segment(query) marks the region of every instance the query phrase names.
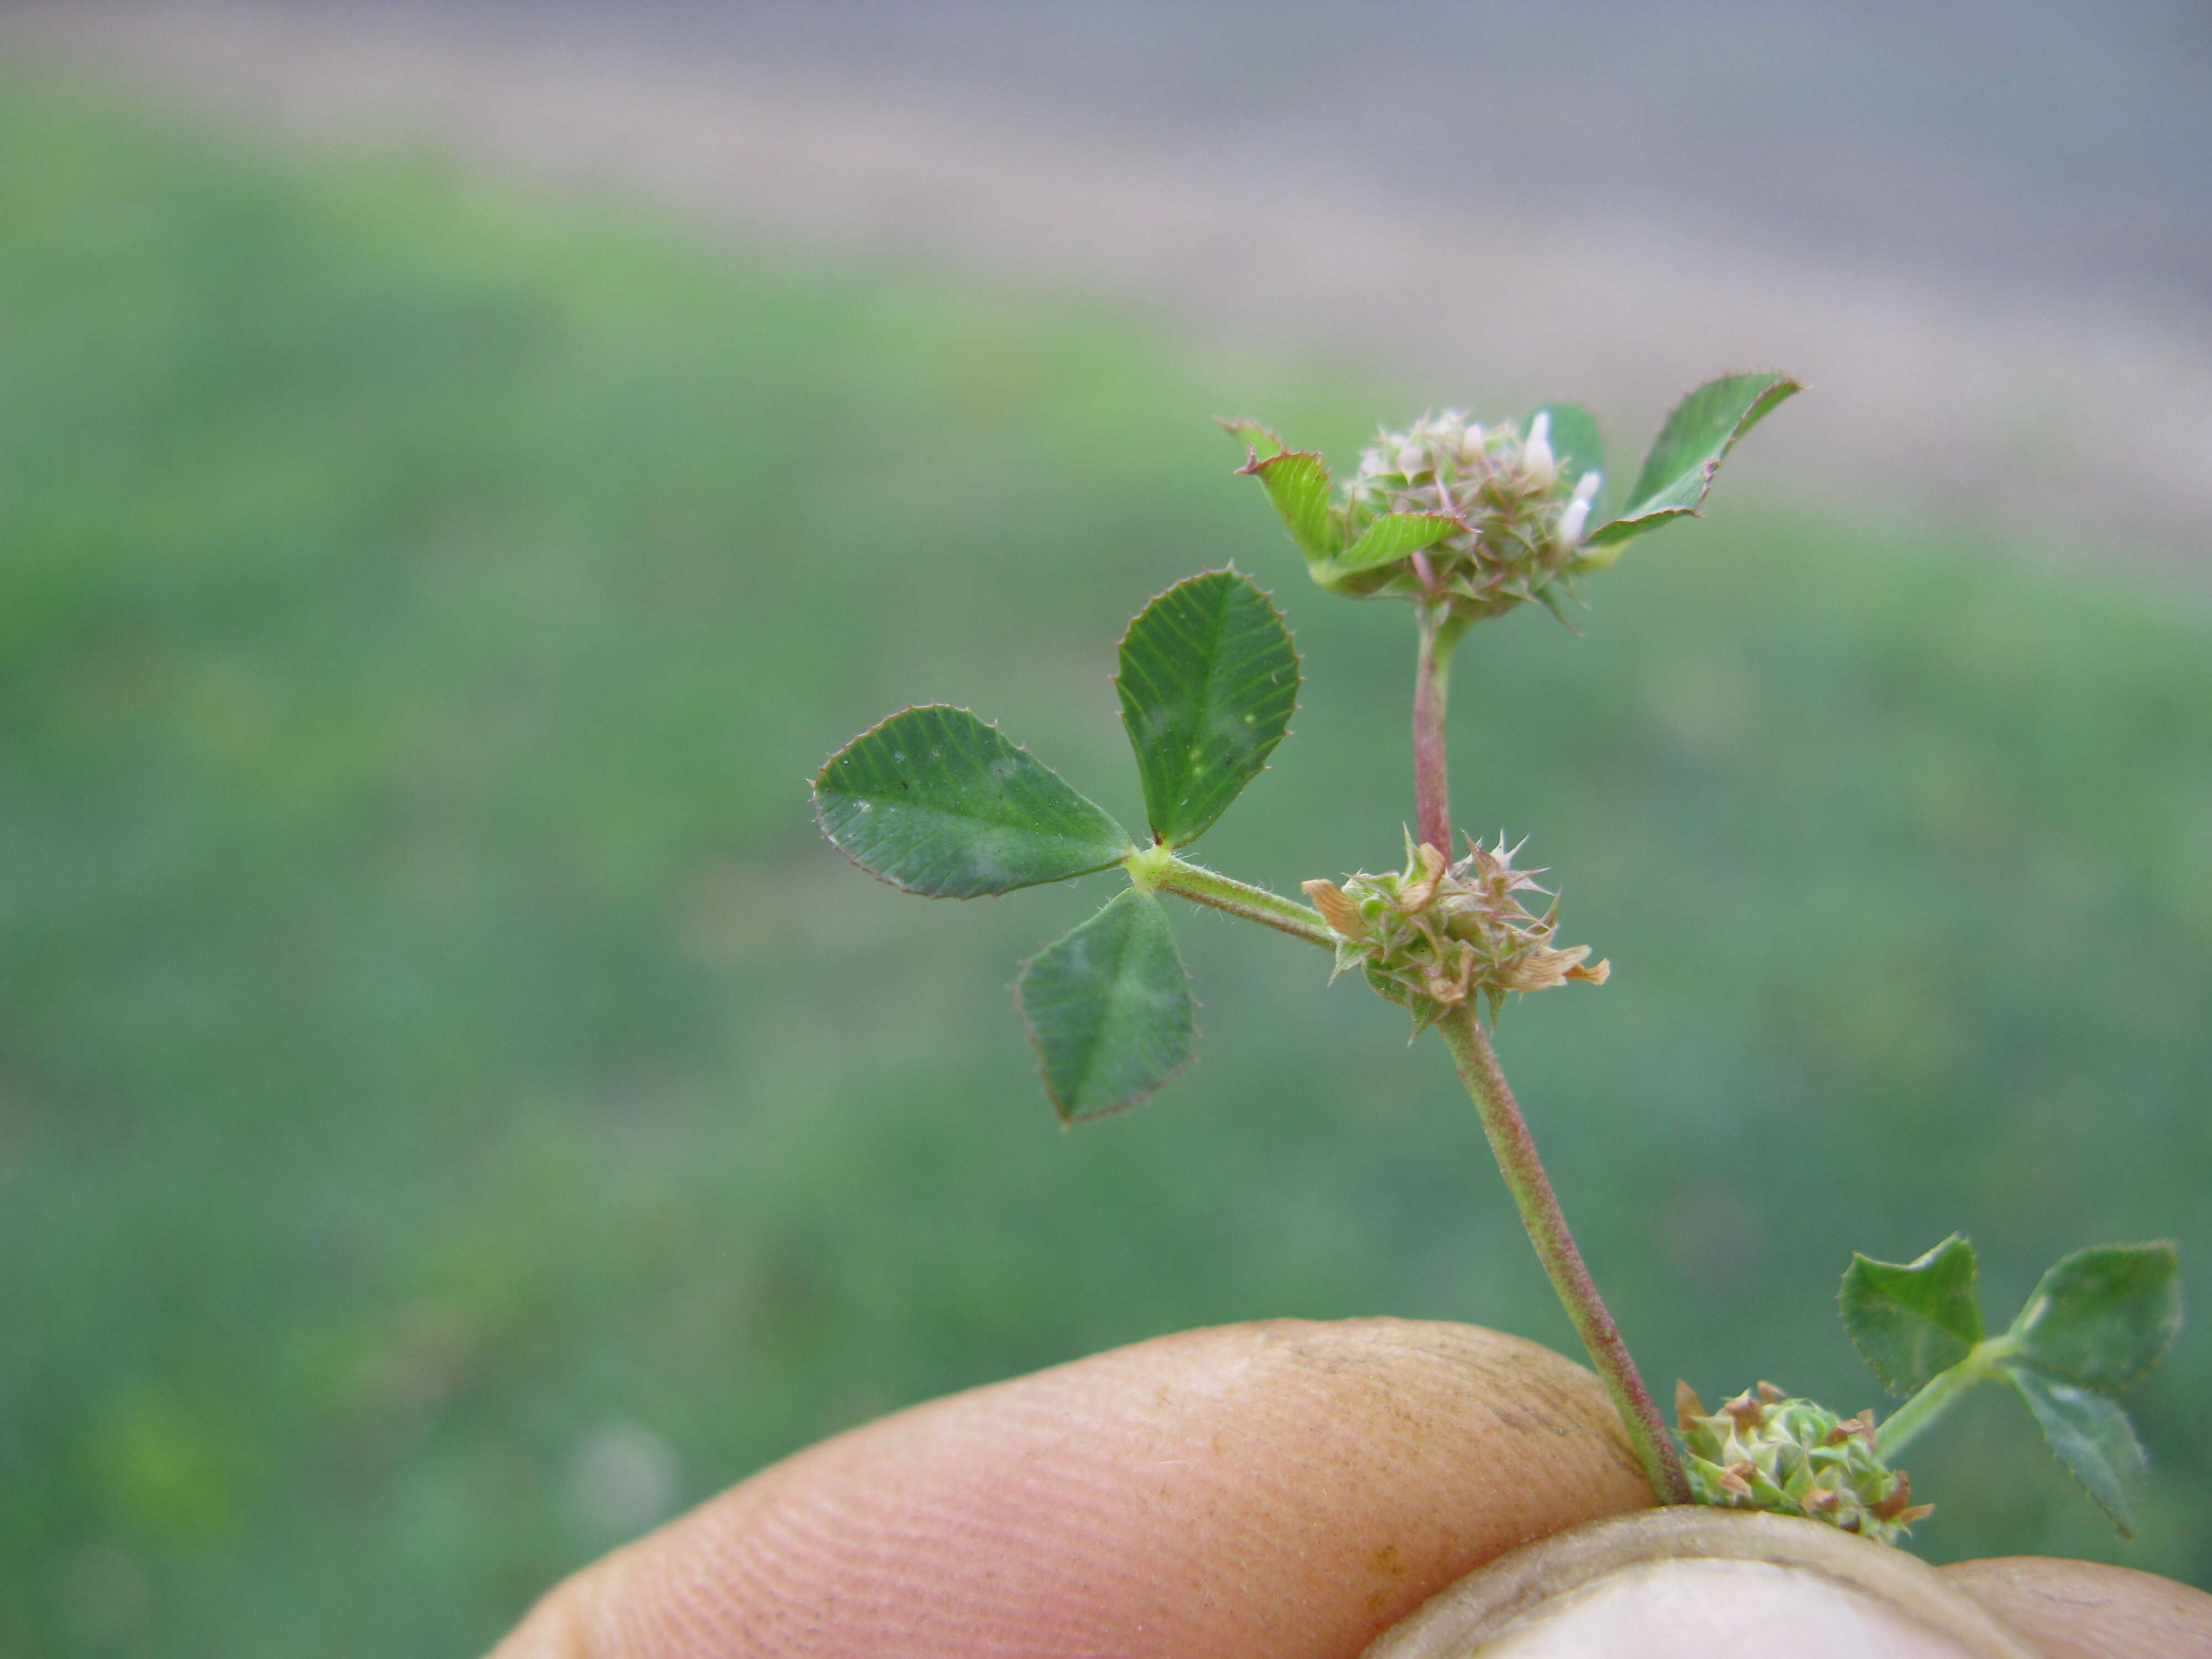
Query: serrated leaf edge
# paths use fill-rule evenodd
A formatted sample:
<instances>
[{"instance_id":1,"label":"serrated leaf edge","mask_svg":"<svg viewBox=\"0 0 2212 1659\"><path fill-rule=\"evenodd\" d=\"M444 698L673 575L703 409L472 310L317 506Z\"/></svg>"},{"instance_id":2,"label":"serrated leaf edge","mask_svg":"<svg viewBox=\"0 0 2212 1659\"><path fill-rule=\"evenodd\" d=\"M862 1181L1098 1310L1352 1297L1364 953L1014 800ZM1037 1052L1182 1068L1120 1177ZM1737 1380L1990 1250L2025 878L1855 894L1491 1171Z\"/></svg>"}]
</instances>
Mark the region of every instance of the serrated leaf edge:
<instances>
[{"instance_id":1,"label":"serrated leaf edge","mask_svg":"<svg viewBox=\"0 0 2212 1659\"><path fill-rule=\"evenodd\" d=\"M1158 602L1182 587L1212 576L1228 575L1243 579L1257 594L1289 641L1293 670L1297 676L1291 715L1293 719L1300 709L1296 695L1304 690L1304 659L1297 649L1296 636L1272 595L1253 575L1238 568L1232 560L1218 568L1200 571L1172 583L1152 596L1131 616L1115 645L1116 672L1109 678L1116 690L1117 714L1134 755L1134 737L1127 732L1126 711L1120 709L1120 655L1137 623ZM1200 831L1184 841L1170 844L1162 840L1152 825L1148 802L1146 823L1155 847L1168 846L1173 850L1189 846L1226 814L1227 807ZM1231 806L1260 775L1272 769L1267 759L1263 759L1259 769L1239 789L1230 803ZM1294 732L1286 721L1285 729L1266 751L1269 757ZM1138 763L1141 793L1142 764Z\"/></svg>"},{"instance_id":2,"label":"serrated leaf edge","mask_svg":"<svg viewBox=\"0 0 2212 1659\"><path fill-rule=\"evenodd\" d=\"M1623 542L1680 517L1703 518L1703 507L1719 471L1738 441L1782 403L1806 389L1805 384L1784 372L1771 370L1740 370L1713 376L1692 387L1671 406L1653 441L1655 447L1677 409L1706 385L1748 374L1776 375L1775 382L1762 392L1733 428L1719 454L1703 465L1701 485L1694 504L1639 514L1632 513L1633 501L1625 505L1622 514L1587 532L1584 546L1603 547Z\"/></svg>"},{"instance_id":3,"label":"serrated leaf edge","mask_svg":"<svg viewBox=\"0 0 2212 1659\"><path fill-rule=\"evenodd\" d=\"M2036 1287L2007 1332L2015 1335L2043 1297L2042 1286L2051 1273L2072 1258L2098 1249L2143 1249L2164 1248L2175 1260L2174 1290L2178 1304L2184 1300L2179 1279L2179 1244L2173 1240L2151 1240L2135 1244L2087 1246L2063 1255L2040 1276ZM2063 1377L2048 1367L2022 1357L2019 1362L2090 1394L2110 1399L2139 1382L2162 1364L2178 1342L2185 1308L2178 1308L2175 1325L2157 1355L2123 1382L2106 1387L2095 1387Z\"/></svg>"},{"instance_id":4,"label":"serrated leaf edge","mask_svg":"<svg viewBox=\"0 0 2212 1659\"><path fill-rule=\"evenodd\" d=\"M1837 1294L1840 1316L1851 1345L1889 1394L1907 1399L1926 1384L1899 1384L1893 1379L1861 1342L1848 1316L1841 1312L1842 1297L1849 1283L1850 1272L1863 1261L1873 1267L1909 1269L1957 1241L1972 1251L1973 1248L1970 1237L1956 1231L1907 1263L1883 1262L1855 1249ZM1978 1257L1976 1254L1975 1299L1978 1320L1986 1336L1986 1322L1979 1316Z\"/></svg>"},{"instance_id":5,"label":"serrated leaf edge","mask_svg":"<svg viewBox=\"0 0 2212 1659\"><path fill-rule=\"evenodd\" d=\"M1256 422L1232 422L1217 417L1217 422L1237 438L1246 427L1260 431L1279 447L1273 454L1263 456L1246 440L1247 463L1235 470L1235 476L1253 476L1267 488L1267 469L1291 459L1310 459L1319 469L1322 483L1324 541L1330 544L1320 551L1308 546L1295 526L1283 518L1285 528L1310 566L1328 562L1345 550L1345 529L1334 501L1335 489L1334 472L1321 452L1288 448L1275 432Z\"/></svg>"},{"instance_id":6,"label":"serrated leaf edge","mask_svg":"<svg viewBox=\"0 0 2212 1659\"><path fill-rule=\"evenodd\" d=\"M2051 1457L2112 1524L2123 1540L2134 1540L2133 1508L2126 1500L2130 1482L2140 1482L2147 1473L2148 1457L2132 1418L2104 1392L2075 1383L2025 1359L2009 1358L1999 1363L2009 1386L2028 1412ZM2137 1467L2133 1472L2117 1469L2113 1472L2121 1488L2122 1510L2116 1514L2070 1461L2059 1451L2043 1420L2014 1377L2021 1371L2032 1371L2057 1385L2112 1406L2118 1415L2135 1451Z\"/></svg>"},{"instance_id":7,"label":"serrated leaf edge","mask_svg":"<svg viewBox=\"0 0 2212 1659\"><path fill-rule=\"evenodd\" d=\"M872 869L854 858L830 831L823 818L821 779L838 757L904 715L940 708L967 714L994 732L1002 730L998 720L986 720L967 706L946 702L906 705L854 735L835 748L808 781L810 805L818 835L853 866L896 890L931 901L947 899L960 904L979 898L1000 899L1028 887L1009 889L1003 892L966 895L933 893L907 884ZM1048 886L1079 879L1118 866L1129 854L1140 850L1133 839L1122 854L1114 860L1050 881L1031 884L1028 886ZM1066 779L1040 759L1036 763L1066 785ZM1031 754L1025 744L1016 742L1012 747L1024 755ZM1100 806L1098 810L1119 828L1119 821ZM1068 789L1087 802L1091 799L1068 784Z\"/></svg>"},{"instance_id":8,"label":"serrated leaf edge","mask_svg":"<svg viewBox=\"0 0 2212 1659\"><path fill-rule=\"evenodd\" d=\"M1068 1112L1053 1085L1042 1042L1024 1005L1021 988L1031 966L1048 951L1100 914L1121 896L1119 892L1085 919L1018 962L1015 978L1009 986L1017 1014L1036 1061L1036 1067L1041 1085L1065 1133L1079 1123L1097 1121L1123 1115L1147 1102L1180 1078L1195 1062L1201 1030L1198 1014L1203 1006L1177 943L1176 958L1193 1009L1190 1052L1154 1085L1114 1106L1082 1113Z\"/></svg>"}]
</instances>

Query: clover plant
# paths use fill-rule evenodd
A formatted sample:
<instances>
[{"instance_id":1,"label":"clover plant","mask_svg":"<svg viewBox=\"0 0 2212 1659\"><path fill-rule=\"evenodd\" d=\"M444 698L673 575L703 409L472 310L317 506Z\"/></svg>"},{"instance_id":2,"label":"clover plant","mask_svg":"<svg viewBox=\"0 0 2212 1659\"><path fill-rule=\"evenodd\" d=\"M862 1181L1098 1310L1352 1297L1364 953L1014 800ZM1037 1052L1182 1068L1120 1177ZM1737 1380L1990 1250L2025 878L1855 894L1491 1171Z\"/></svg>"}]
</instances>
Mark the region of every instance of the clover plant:
<instances>
[{"instance_id":1,"label":"clover plant","mask_svg":"<svg viewBox=\"0 0 2212 1659\"><path fill-rule=\"evenodd\" d=\"M1708 381L1672 410L1617 512L1605 513L1602 443L1589 412L1559 403L1487 428L1452 410L1378 436L1340 487L1322 459L1253 422L1224 422L1320 586L1351 598L1406 599L1417 625L1413 729L1417 814L1399 866L1304 883L1310 906L1202 867L1183 856L1261 769L1286 732L1300 682L1291 638L1269 597L1234 568L1205 572L1173 586L1143 608L1121 641L1116 689L1142 785L1147 833L1133 836L994 726L952 706L912 707L851 740L823 766L813 787L822 830L859 866L889 883L928 896L972 897L1120 868L1127 884L1095 915L1022 965L1014 990L1049 1100L1067 1124L1130 1108L1161 1088L1191 1057L1195 1006L1164 898L1209 905L1330 953L1333 978L1352 972L1443 1040L1468 1089L1528 1236L1616 1408L1658 1499L1782 1511L1892 1540L1926 1513L1893 1457L1973 1384L2001 1381L2020 1395L2055 1452L2124 1534L2143 1455L2114 1394L2150 1368L2171 1342L2181 1316L2175 1252L2166 1243L2087 1249L2055 1265L2009 1328L1987 1335L1976 1297L1974 1251L1960 1236L1901 1267L1856 1257L1844 1279L1840 1307L1853 1340L1901 1407L1849 1419L1762 1382L1709 1413L1686 1383L1676 1391L1678 1438L1664 1421L1579 1253L1492 1042L1506 998L1608 977L1587 945L1561 943L1556 900L1510 845L1455 836L1447 794L1445 720L1451 653L1467 628L1533 601L1563 617L1581 579L1613 563L1632 538L1700 510L1723 459L1744 434L1801 387L1786 375L1747 373Z\"/></svg>"}]
</instances>

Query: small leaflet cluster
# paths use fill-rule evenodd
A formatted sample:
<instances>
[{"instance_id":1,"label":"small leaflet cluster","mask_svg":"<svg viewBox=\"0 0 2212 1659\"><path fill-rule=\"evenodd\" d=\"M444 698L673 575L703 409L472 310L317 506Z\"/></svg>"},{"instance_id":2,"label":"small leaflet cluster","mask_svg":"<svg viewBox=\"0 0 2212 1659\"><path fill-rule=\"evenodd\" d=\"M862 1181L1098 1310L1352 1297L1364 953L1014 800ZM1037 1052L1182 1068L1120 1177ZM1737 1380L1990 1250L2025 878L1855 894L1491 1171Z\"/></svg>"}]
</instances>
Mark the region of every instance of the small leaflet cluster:
<instances>
[{"instance_id":1,"label":"small leaflet cluster","mask_svg":"<svg viewBox=\"0 0 2212 1659\"><path fill-rule=\"evenodd\" d=\"M1613 564L1626 542L1675 518L1698 515L1721 464L1735 441L1801 386L1786 374L1759 373L1724 376L1701 385L1670 411L1617 513L1602 512L1604 444L1594 416L1577 404L1548 404L1520 420L1483 426L1456 409L1426 416L1405 430L1382 432L1340 492L1319 453L1290 448L1275 431L1253 420L1223 422L1248 453L1242 471L1260 480L1319 586L1352 598L1392 596L1444 607L1459 627L1534 599L1559 614L1574 576Z\"/></svg>"},{"instance_id":2,"label":"small leaflet cluster","mask_svg":"<svg viewBox=\"0 0 2212 1659\"><path fill-rule=\"evenodd\" d=\"M1955 1234L1910 1263L1893 1264L1856 1255L1840 1289L1840 1311L1854 1344L1892 1393L1911 1396L1883 1425L1884 1442L1893 1451L1933 1413L1923 1409L1985 1382L2005 1385L2025 1404L2054 1454L2125 1537L2133 1535L2132 1493L2145 1474L2145 1456L2124 1408L2113 1397L2148 1373L2171 1347L2183 1320L2178 1253L2171 1243L2102 1245L2072 1252L2049 1268L2008 1329L1987 1334L1978 1300L1977 1253L1966 1237Z\"/></svg>"},{"instance_id":3,"label":"small leaflet cluster","mask_svg":"<svg viewBox=\"0 0 2212 1659\"><path fill-rule=\"evenodd\" d=\"M1407 845L1407 864L1402 872L1349 875L1342 886L1327 880L1307 881L1303 888L1337 935L1335 976L1357 965L1376 992L1412 1012L1416 1035L1476 995L1486 999L1493 1022L1507 993L1541 991L1575 980L1601 985L1609 975L1609 964L1585 965L1592 947L1555 945L1557 899L1536 883L1542 871L1518 871L1502 836L1491 848L1470 839L1468 855L1453 864L1431 844ZM1528 909L1522 895L1553 900L1540 915Z\"/></svg>"},{"instance_id":4,"label":"small leaflet cluster","mask_svg":"<svg viewBox=\"0 0 2212 1659\"><path fill-rule=\"evenodd\" d=\"M826 762L813 784L817 816L825 836L864 870L892 884L927 896L974 897L1069 879L1122 866L1131 872L1199 838L1257 775L1286 732L1298 693L1298 662L1289 632L1267 597L1244 574L1227 568L1195 575L1160 593L1133 622L1120 647L1117 690L1146 802L1152 844L1141 848L1110 816L997 729L965 709L931 704L903 710L849 741ZM1035 1048L1045 1091L1065 1122L1122 1111L1155 1092L1189 1060L1195 1036L1195 1001L1166 915L1156 894L1139 884L1120 892L1092 916L1024 963L1015 987L1017 1007Z\"/></svg>"},{"instance_id":5,"label":"small leaflet cluster","mask_svg":"<svg viewBox=\"0 0 2212 1659\"><path fill-rule=\"evenodd\" d=\"M1677 1414L1693 1493L1700 1503L1722 1507L1750 1509L1820 1521L1878 1540L1894 1543L1934 1506L1912 1504L1909 1476L1887 1467L1876 1449L1874 1413L1869 1410L1847 1419L1808 1399L1790 1397L1764 1381L1709 1414L1686 1382L1677 1383Z\"/></svg>"}]
</instances>

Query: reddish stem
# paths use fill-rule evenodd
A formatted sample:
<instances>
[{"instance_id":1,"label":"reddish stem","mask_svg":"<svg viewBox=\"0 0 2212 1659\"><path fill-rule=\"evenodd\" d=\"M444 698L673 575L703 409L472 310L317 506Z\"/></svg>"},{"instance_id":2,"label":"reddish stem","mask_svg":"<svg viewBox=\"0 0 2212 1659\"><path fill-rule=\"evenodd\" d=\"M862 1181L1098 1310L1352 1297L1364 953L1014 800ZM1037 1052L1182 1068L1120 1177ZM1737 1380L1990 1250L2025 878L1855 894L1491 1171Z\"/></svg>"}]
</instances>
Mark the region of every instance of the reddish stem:
<instances>
[{"instance_id":1,"label":"reddish stem","mask_svg":"<svg viewBox=\"0 0 2212 1659\"><path fill-rule=\"evenodd\" d=\"M1689 1485L1672 1437L1571 1237L1526 1123L1471 1002L1453 1009L1437 1024L1481 1116L1486 1137L1539 1258L1614 1404L1656 1497L1665 1504L1691 1502ZM1446 712L1450 654L1465 625L1446 603L1425 599L1418 604L1419 650L1413 712L1413 742L1419 840L1450 857L1452 839L1447 778Z\"/></svg>"},{"instance_id":2,"label":"reddish stem","mask_svg":"<svg viewBox=\"0 0 2212 1659\"><path fill-rule=\"evenodd\" d=\"M1419 649L1413 720L1419 840L1450 856L1453 851L1445 732L1450 655L1462 628L1446 605L1423 602L1418 606Z\"/></svg>"},{"instance_id":3,"label":"reddish stem","mask_svg":"<svg viewBox=\"0 0 2212 1659\"><path fill-rule=\"evenodd\" d=\"M1656 1497L1662 1504L1692 1502L1688 1480L1670 1434L1574 1242L1527 1124L1470 1003L1449 1012L1437 1024L1479 1111L1487 1139L1540 1261L1612 1400Z\"/></svg>"}]
</instances>

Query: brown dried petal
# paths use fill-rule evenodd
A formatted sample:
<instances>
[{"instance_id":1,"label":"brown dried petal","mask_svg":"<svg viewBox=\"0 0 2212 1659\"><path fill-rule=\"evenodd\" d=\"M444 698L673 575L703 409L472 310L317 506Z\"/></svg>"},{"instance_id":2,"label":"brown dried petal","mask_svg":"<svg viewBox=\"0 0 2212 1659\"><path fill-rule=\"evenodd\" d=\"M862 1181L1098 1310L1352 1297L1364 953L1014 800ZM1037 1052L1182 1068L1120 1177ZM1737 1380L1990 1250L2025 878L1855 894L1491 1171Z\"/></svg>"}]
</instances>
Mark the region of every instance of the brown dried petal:
<instances>
[{"instance_id":1,"label":"brown dried petal","mask_svg":"<svg viewBox=\"0 0 2212 1659\"><path fill-rule=\"evenodd\" d=\"M1747 1392L1724 1403L1719 1411L1731 1419L1738 1432L1742 1433L1761 1427L1766 1419L1764 1408L1750 1392Z\"/></svg>"},{"instance_id":2,"label":"brown dried petal","mask_svg":"<svg viewBox=\"0 0 2212 1659\"><path fill-rule=\"evenodd\" d=\"M1445 854L1431 844L1424 842L1419 848L1416 856L1423 874L1401 887L1396 905L1401 914L1411 915L1426 908L1433 898L1447 871L1448 862Z\"/></svg>"},{"instance_id":3,"label":"brown dried petal","mask_svg":"<svg viewBox=\"0 0 2212 1659\"><path fill-rule=\"evenodd\" d=\"M1699 1398L1686 1380L1678 1380L1675 1394L1675 1404L1679 1426L1686 1434L1696 1427L1698 1421L1707 1415Z\"/></svg>"},{"instance_id":4,"label":"brown dried petal","mask_svg":"<svg viewBox=\"0 0 2212 1659\"><path fill-rule=\"evenodd\" d=\"M1592 947L1581 945L1564 950L1553 950L1535 945L1502 969L1498 978L1504 988L1529 993L1554 988L1571 978L1591 979L1594 975L1600 983L1608 969L1583 970L1580 966Z\"/></svg>"},{"instance_id":5,"label":"brown dried petal","mask_svg":"<svg viewBox=\"0 0 2212 1659\"><path fill-rule=\"evenodd\" d=\"M1875 1423L1873 1411L1869 1407L1854 1418L1841 1421L1824 1437L1823 1444L1831 1446L1842 1444L1855 1435L1862 1438L1870 1450L1875 1447Z\"/></svg>"},{"instance_id":6,"label":"brown dried petal","mask_svg":"<svg viewBox=\"0 0 2212 1659\"><path fill-rule=\"evenodd\" d=\"M1895 1482L1888 1493L1879 1502L1869 1506L1870 1512L1881 1520L1891 1521L1899 1516L1911 1504L1911 1490L1909 1476L1905 1471L1898 1471Z\"/></svg>"},{"instance_id":7,"label":"brown dried petal","mask_svg":"<svg viewBox=\"0 0 2212 1659\"><path fill-rule=\"evenodd\" d=\"M1369 925L1358 906L1333 882L1322 878L1303 882L1303 889L1334 931L1344 938L1362 941L1369 936Z\"/></svg>"}]
</instances>

